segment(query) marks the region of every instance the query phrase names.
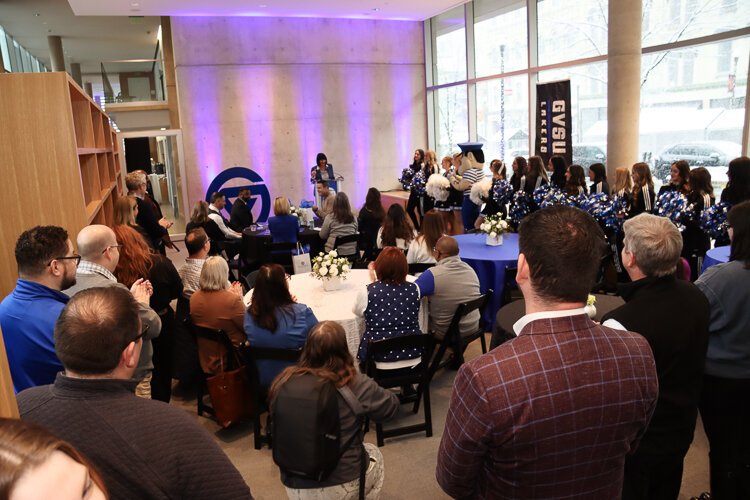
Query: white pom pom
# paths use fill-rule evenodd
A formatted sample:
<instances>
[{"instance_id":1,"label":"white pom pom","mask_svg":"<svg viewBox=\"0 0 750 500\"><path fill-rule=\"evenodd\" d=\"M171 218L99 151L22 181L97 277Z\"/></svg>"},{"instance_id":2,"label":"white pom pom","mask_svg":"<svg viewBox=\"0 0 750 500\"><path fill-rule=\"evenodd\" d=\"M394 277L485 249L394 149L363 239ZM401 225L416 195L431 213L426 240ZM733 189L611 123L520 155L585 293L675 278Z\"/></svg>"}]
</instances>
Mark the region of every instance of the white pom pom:
<instances>
[{"instance_id":1,"label":"white pom pom","mask_svg":"<svg viewBox=\"0 0 750 500\"><path fill-rule=\"evenodd\" d=\"M450 183L447 178L440 174L432 174L428 179L425 189L426 193L437 200L442 202L446 201L449 195L449 189Z\"/></svg>"},{"instance_id":2,"label":"white pom pom","mask_svg":"<svg viewBox=\"0 0 750 500\"><path fill-rule=\"evenodd\" d=\"M471 189L470 196L471 201L480 206L483 204L482 198L488 198L490 189L492 188L492 178L486 178L473 184Z\"/></svg>"}]
</instances>

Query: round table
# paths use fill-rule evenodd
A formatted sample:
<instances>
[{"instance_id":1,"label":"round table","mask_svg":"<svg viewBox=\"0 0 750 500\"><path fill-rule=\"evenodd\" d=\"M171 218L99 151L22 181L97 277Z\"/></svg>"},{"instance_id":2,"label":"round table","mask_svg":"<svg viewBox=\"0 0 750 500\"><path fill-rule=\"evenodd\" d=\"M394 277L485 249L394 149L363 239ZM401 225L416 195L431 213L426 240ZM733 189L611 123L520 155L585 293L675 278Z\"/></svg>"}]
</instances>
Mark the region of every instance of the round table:
<instances>
[{"instance_id":1,"label":"round table","mask_svg":"<svg viewBox=\"0 0 750 500\"><path fill-rule=\"evenodd\" d=\"M505 280L505 271L507 266L516 267L518 256L518 235L514 233L507 233L503 235L503 245L493 246L486 245L486 235L481 233L455 235L459 245L459 257L473 268L477 274L480 282L480 290L483 294L489 289L493 289L494 293L489 307L483 312L483 318L490 332L494 326L496 313L499 309L501 304Z\"/></svg>"},{"instance_id":2,"label":"round table","mask_svg":"<svg viewBox=\"0 0 750 500\"><path fill-rule=\"evenodd\" d=\"M708 250L703 261L703 264L701 272L705 272L706 269L716 264L725 263L729 261L730 250L731 246L721 246Z\"/></svg>"},{"instance_id":3,"label":"round table","mask_svg":"<svg viewBox=\"0 0 750 500\"><path fill-rule=\"evenodd\" d=\"M369 270L353 269L347 275L347 279L343 281L340 289L332 291L325 291L321 280L315 279L311 273L297 274L290 277L289 289L298 302L306 305L312 309L318 321L329 320L338 322L345 329L349 351L355 359L365 328L364 318L356 316L352 311L359 291L370 283ZM420 328L426 333L428 326L428 309L424 298L420 305L419 320ZM244 302L247 307L252 297L252 290L245 295ZM415 281L415 277L407 274L407 281Z\"/></svg>"},{"instance_id":4,"label":"round table","mask_svg":"<svg viewBox=\"0 0 750 500\"><path fill-rule=\"evenodd\" d=\"M260 228L254 231L249 228L245 229L242 234L242 258L247 262L265 262L269 261L269 253L268 246L272 240L270 232L266 227L261 225ZM323 249L323 242L320 237L320 228L312 229L305 227L300 229L298 236L298 241L304 245L309 245L311 255L315 255Z\"/></svg>"}]
</instances>

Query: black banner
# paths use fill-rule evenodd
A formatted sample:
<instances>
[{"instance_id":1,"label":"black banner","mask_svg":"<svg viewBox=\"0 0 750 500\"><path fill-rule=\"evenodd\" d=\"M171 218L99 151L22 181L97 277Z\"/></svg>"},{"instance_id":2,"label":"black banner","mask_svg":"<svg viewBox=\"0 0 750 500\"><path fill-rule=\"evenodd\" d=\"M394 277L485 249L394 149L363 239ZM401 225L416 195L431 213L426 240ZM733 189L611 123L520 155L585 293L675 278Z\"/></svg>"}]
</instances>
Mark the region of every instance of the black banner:
<instances>
[{"instance_id":1,"label":"black banner","mask_svg":"<svg viewBox=\"0 0 750 500\"><path fill-rule=\"evenodd\" d=\"M545 166L552 155L562 155L569 166L572 162L571 92L570 87L570 80L559 81L537 84L537 112L535 153L542 157Z\"/></svg>"}]
</instances>

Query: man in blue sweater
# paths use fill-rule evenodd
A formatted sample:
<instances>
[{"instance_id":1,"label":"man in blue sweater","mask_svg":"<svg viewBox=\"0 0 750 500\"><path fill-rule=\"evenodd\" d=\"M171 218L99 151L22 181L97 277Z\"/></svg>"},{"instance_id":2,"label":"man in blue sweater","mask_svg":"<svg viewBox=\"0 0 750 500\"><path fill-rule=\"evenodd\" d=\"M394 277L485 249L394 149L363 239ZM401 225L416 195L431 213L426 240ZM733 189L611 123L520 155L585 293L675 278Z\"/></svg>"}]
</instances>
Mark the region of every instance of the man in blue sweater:
<instances>
[{"instance_id":1,"label":"man in blue sweater","mask_svg":"<svg viewBox=\"0 0 750 500\"><path fill-rule=\"evenodd\" d=\"M27 388L52 383L63 368L55 353L53 333L55 324L69 297L60 291L75 285L76 279L76 269L81 256L76 255L66 230L55 226L38 226L23 232L16 243L15 254L19 275L15 289L0 304L0 323L6 348L14 389L17 393Z\"/></svg>"}]
</instances>

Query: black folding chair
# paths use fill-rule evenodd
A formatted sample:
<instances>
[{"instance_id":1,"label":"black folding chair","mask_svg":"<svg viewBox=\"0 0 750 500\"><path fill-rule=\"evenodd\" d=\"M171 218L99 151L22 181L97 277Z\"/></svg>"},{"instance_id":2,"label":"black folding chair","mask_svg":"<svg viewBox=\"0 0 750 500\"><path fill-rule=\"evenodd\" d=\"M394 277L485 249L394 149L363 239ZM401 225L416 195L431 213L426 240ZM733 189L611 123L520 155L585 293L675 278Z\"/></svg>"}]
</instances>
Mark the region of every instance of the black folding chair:
<instances>
[{"instance_id":1,"label":"black folding chair","mask_svg":"<svg viewBox=\"0 0 750 500\"><path fill-rule=\"evenodd\" d=\"M493 294L492 288L476 299L459 305L456 310L446 333L443 339L435 338L435 343L441 344L431 365L430 372L432 377L438 369L443 367L450 362L453 369L457 369L464 363L463 353L468 345L477 339L480 339L483 354L487 352L485 336L485 330L481 316L482 312L489 302ZM477 326L475 330L465 335L461 335L460 323L463 318L470 313L478 310L480 313L480 318ZM449 346L453 349L453 358L443 362L443 358Z\"/></svg>"},{"instance_id":2,"label":"black folding chair","mask_svg":"<svg viewBox=\"0 0 750 500\"><path fill-rule=\"evenodd\" d=\"M435 263L412 263L408 265L408 274L413 275L424 272L429 269L435 266Z\"/></svg>"},{"instance_id":3,"label":"black folding chair","mask_svg":"<svg viewBox=\"0 0 750 500\"><path fill-rule=\"evenodd\" d=\"M253 288L254 288L255 283L259 271L257 270L256 270L249 273L243 277L244 280L244 284L247 290L248 291Z\"/></svg>"},{"instance_id":4,"label":"black folding chair","mask_svg":"<svg viewBox=\"0 0 750 500\"><path fill-rule=\"evenodd\" d=\"M283 266L288 274L293 274L292 252L297 249L297 243L284 242L280 243L276 243L268 242L268 253L270 261L273 263L279 264Z\"/></svg>"},{"instance_id":5,"label":"black folding chair","mask_svg":"<svg viewBox=\"0 0 750 500\"><path fill-rule=\"evenodd\" d=\"M336 250L340 247L348 244L355 243L355 249L353 253L343 254L339 253L339 257L345 257L349 259L353 263L359 259L359 243L360 233L355 233L345 236L337 236L334 242L333 249Z\"/></svg>"},{"instance_id":6,"label":"black folding chair","mask_svg":"<svg viewBox=\"0 0 750 500\"><path fill-rule=\"evenodd\" d=\"M424 431L427 437L432 437L432 429L431 410L429 389L431 376L430 369L430 362L434 348L433 334L418 334L401 336L370 342L368 348L368 353L365 363L367 375L374 379L381 387L386 388L410 386L417 383L417 394L402 397L401 403L415 403L411 411L416 414L419 409L420 400L424 399L424 422L417 424L388 429L384 429L382 423L376 423L376 436L378 446L384 446L384 439ZM375 359L394 351L408 350L415 348L421 349L423 353L419 364L413 367L390 370L377 369Z\"/></svg>"},{"instance_id":7,"label":"black folding chair","mask_svg":"<svg viewBox=\"0 0 750 500\"><path fill-rule=\"evenodd\" d=\"M268 411L268 406L267 397L269 388L261 385L259 372L257 366L258 360L272 360L283 361L291 363L297 363L301 354L301 348L294 349L254 347L246 343L239 348L241 355L249 369L253 393L255 413L254 418L254 449L259 450L265 442L271 449L272 441L268 428L265 436L261 431L261 423L260 418L261 414Z\"/></svg>"}]
</instances>

